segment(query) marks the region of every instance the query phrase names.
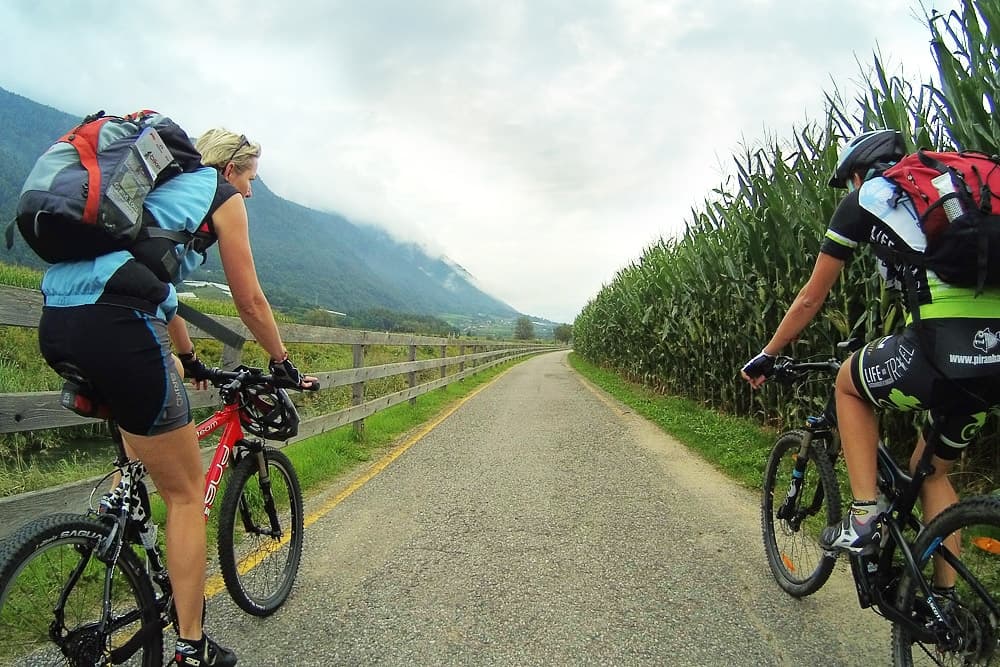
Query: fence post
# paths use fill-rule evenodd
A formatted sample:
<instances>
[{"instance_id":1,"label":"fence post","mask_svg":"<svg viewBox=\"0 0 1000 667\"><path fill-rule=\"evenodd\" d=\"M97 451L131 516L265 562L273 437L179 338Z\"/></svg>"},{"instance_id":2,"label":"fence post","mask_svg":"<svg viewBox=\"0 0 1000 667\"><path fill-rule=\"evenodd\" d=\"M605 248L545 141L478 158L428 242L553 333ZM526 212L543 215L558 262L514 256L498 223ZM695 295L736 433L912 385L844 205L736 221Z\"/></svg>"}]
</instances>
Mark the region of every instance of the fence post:
<instances>
[{"instance_id":1,"label":"fence post","mask_svg":"<svg viewBox=\"0 0 1000 667\"><path fill-rule=\"evenodd\" d=\"M466 346L463 344L459 344L458 354L460 358L464 357ZM459 364L458 372L461 373L465 370L465 362L463 358Z\"/></svg>"},{"instance_id":2,"label":"fence post","mask_svg":"<svg viewBox=\"0 0 1000 667\"><path fill-rule=\"evenodd\" d=\"M221 366L223 369L230 370L234 369L241 364L242 344L238 347L227 344L226 343L223 348L221 362Z\"/></svg>"},{"instance_id":3,"label":"fence post","mask_svg":"<svg viewBox=\"0 0 1000 667\"><path fill-rule=\"evenodd\" d=\"M445 343L441 348L440 359L446 359L447 355L447 343ZM440 377L444 379L447 375L447 365L444 364L441 366Z\"/></svg>"},{"instance_id":4,"label":"fence post","mask_svg":"<svg viewBox=\"0 0 1000 667\"><path fill-rule=\"evenodd\" d=\"M364 360L365 346L362 344L352 344L353 362L353 367L357 369L364 367ZM361 405L364 401L364 392L365 384L363 380L352 385L352 406L356 406ZM353 422L354 436L359 439L364 436L364 419L360 419Z\"/></svg>"},{"instance_id":5,"label":"fence post","mask_svg":"<svg viewBox=\"0 0 1000 667\"><path fill-rule=\"evenodd\" d=\"M416 361L417 355L417 344L410 344L409 347L408 361L412 362ZM416 371L412 371L408 373L408 384L411 389L416 386ZM409 399L409 403L412 407L416 402L416 397L414 397Z\"/></svg>"}]
</instances>

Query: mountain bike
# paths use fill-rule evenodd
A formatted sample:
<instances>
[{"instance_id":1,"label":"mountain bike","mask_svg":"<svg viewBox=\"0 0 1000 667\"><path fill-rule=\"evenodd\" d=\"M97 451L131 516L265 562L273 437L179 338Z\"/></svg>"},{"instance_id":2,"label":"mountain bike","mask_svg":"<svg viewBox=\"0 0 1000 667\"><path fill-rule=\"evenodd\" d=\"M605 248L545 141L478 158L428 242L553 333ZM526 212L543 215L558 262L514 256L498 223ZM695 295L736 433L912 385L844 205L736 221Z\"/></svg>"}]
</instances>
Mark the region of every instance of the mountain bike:
<instances>
[{"instance_id":1,"label":"mountain bike","mask_svg":"<svg viewBox=\"0 0 1000 667\"><path fill-rule=\"evenodd\" d=\"M128 460L119 430L109 421L118 453L113 473L118 479L109 493L99 494L108 484L100 481L92 495L91 508L85 515L63 513L42 517L21 527L0 548L0 664L162 665L163 629L175 623L170 580L159 545L142 463ZM298 416L284 389L274 388L273 378L259 369L241 367L233 371L211 370L208 379L219 391L223 406L196 427L199 441L223 429L205 480L205 521L219 495L224 473L231 467L221 497L218 524L218 554L225 587L238 606L254 616L272 615L287 599L297 574L303 547L303 500L296 472L284 452L264 444L264 438L287 439L297 432ZM93 401L86 380L65 367L60 373L68 379L62 394L62 403L82 414L108 417L106 409Z\"/></svg>"},{"instance_id":2,"label":"mountain bike","mask_svg":"<svg viewBox=\"0 0 1000 667\"><path fill-rule=\"evenodd\" d=\"M921 484L932 472L933 447L927 446L912 476L896 464L883 442L879 441L877 461L878 490L888 510L882 517L884 540L869 554L848 554L860 607L873 609L892 623L892 650L893 665L911 667L916 645L938 665L1000 665L1000 496L964 498L924 526L915 508ZM818 542L822 527L841 521L841 492L835 467L840 451L833 391L820 415L807 417L805 426L779 435L765 468L761 510L763 541L768 563L778 585L794 598L810 595L824 585L833 570L838 553L824 550ZM842 362L835 357L818 361L801 361L781 356L776 363L773 378L792 385L816 373L835 376ZM940 559L958 573L954 592L941 593L933 590L933 559ZM837 345L842 352L858 349L862 342L854 340Z\"/></svg>"}]
</instances>

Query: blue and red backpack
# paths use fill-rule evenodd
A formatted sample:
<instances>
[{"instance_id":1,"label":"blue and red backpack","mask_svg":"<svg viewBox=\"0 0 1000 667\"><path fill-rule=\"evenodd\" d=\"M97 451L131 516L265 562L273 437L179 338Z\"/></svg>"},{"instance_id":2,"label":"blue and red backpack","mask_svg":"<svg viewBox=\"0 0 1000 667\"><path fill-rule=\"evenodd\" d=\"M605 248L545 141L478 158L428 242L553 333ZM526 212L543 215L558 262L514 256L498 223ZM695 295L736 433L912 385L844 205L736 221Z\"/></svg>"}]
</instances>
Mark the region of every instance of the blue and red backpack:
<instances>
[{"instance_id":1,"label":"blue and red backpack","mask_svg":"<svg viewBox=\"0 0 1000 667\"><path fill-rule=\"evenodd\" d=\"M153 217L144 212L143 202L152 189L180 173L194 171L201 167L201 157L184 130L168 117L153 111L144 110L123 117L106 115L102 110L87 117L77 126L61 137L37 159L21 190L14 221L26 242L39 257L50 263L93 258L115 250L127 249L138 240L153 237L169 238L177 243L188 243L192 236L190 232L160 229ZM13 245L13 229L11 224L6 231L8 249Z\"/></svg>"}]
</instances>

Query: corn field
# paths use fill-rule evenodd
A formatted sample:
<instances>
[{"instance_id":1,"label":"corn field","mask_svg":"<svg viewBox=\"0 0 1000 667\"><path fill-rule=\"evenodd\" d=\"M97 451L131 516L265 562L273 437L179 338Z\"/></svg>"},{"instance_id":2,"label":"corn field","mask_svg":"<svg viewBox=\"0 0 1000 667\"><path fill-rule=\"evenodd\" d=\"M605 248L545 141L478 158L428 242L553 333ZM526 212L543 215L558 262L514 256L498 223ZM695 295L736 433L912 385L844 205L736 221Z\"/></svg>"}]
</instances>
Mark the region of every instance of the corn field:
<instances>
[{"instance_id":1,"label":"corn field","mask_svg":"<svg viewBox=\"0 0 1000 667\"><path fill-rule=\"evenodd\" d=\"M811 272L825 227L844 193L827 185L842 141L864 130L887 127L901 131L911 147L975 149L1000 154L1000 118L995 107L1000 86L1000 4L993 0L964 0L959 11L924 15L937 72L935 81L911 83L901 72L890 77L878 56L864 74L867 83L850 96L837 91L825 93L826 118L794 129L792 140L770 137L734 156L735 173L706 197L700 209L691 211L681 238L659 241L621 271L587 304L574 323L574 349L590 361L614 369L632 379L673 394L685 395L715 409L753 417L778 427L796 423L824 403L833 382L798 390L795 396L773 382L754 392L739 377L738 368L762 349ZM901 300L883 288L870 253L865 250L852 259L817 318L785 353L800 357L830 357L837 342L853 337L868 339L896 330L902 323ZM994 473L1000 472L1000 454L994 422L974 454ZM894 448L912 445L913 431L910 418L886 417L887 438Z\"/></svg>"}]
</instances>

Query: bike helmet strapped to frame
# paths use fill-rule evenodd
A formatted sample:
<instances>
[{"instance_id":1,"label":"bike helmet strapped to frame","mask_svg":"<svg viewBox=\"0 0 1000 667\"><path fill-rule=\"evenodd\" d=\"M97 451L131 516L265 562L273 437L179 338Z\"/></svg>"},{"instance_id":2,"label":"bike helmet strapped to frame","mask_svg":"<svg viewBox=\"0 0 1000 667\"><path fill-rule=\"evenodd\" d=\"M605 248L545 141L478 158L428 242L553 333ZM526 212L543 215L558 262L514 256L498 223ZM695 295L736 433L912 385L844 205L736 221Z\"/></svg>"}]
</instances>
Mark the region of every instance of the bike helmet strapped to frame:
<instances>
[{"instance_id":1,"label":"bike helmet strapped to frame","mask_svg":"<svg viewBox=\"0 0 1000 667\"><path fill-rule=\"evenodd\" d=\"M880 172L903 157L907 153L902 134L894 130L875 130L860 134L849 141L840 151L837 164L828 185L837 188L847 188L847 178L854 172L863 174L866 181L875 171Z\"/></svg>"},{"instance_id":2,"label":"bike helmet strapped to frame","mask_svg":"<svg viewBox=\"0 0 1000 667\"><path fill-rule=\"evenodd\" d=\"M268 440L286 440L296 435L298 431L299 417L295 407L284 389L262 386L247 386L241 392L241 408L240 413L242 426L248 432Z\"/></svg>"}]
</instances>

